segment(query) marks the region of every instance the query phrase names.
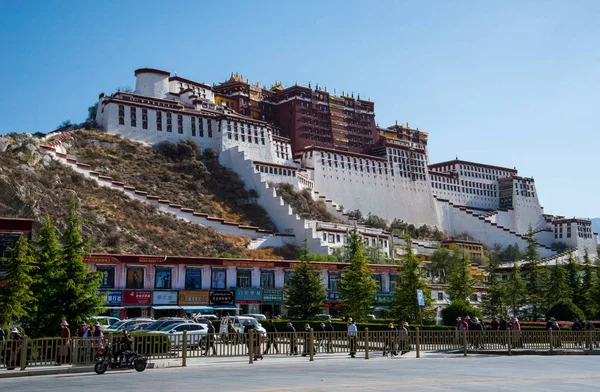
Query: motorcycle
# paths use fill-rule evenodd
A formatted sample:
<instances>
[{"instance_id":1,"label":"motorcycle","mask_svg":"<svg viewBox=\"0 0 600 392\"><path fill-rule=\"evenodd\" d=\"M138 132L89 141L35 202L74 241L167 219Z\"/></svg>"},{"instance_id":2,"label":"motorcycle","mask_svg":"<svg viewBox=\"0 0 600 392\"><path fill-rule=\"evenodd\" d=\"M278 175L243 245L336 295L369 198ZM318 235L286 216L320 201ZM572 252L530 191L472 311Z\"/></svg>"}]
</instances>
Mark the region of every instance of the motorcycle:
<instances>
[{"instance_id":1,"label":"motorcycle","mask_svg":"<svg viewBox=\"0 0 600 392\"><path fill-rule=\"evenodd\" d=\"M108 368L113 369L134 369L138 372L143 372L146 368L148 359L144 356L136 353L135 351L125 350L115 360L115 355L113 355L113 348L111 343L109 341L104 345L100 345L97 354L98 359L94 367L95 372L98 374L104 374Z\"/></svg>"}]
</instances>

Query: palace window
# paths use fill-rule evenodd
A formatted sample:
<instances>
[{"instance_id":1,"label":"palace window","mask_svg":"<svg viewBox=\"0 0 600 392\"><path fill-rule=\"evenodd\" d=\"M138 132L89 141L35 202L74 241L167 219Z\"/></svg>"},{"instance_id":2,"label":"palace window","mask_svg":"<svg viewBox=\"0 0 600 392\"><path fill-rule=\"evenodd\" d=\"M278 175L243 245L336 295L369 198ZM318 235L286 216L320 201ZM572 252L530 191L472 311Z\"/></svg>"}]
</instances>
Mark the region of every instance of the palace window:
<instances>
[{"instance_id":1,"label":"palace window","mask_svg":"<svg viewBox=\"0 0 600 392\"><path fill-rule=\"evenodd\" d=\"M119 117L119 123L120 125L124 125L125 124L124 111L125 113L124 105L119 105L119 113L118 111Z\"/></svg>"},{"instance_id":2,"label":"palace window","mask_svg":"<svg viewBox=\"0 0 600 392\"><path fill-rule=\"evenodd\" d=\"M142 128L144 129L148 129L148 116L147 109L142 109Z\"/></svg>"},{"instance_id":3,"label":"palace window","mask_svg":"<svg viewBox=\"0 0 600 392\"><path fill-rule=\"evenodd\" d=\"M337 291L340 278L340 274L338 273L329 273L328 278L328 290L335 291Z\"/></svg>"},{"instance_id":4,"label":"palace window","mask_svg":"<svg viewBox=\"0 0 600 392\"><path fill-rule=\"evenodd\" d=\"M185 290L201 290L201 276L202 270L197 268L187 268L185 278Z\"/></svg>"},{"instance_id":5,"label":"palace window","mask_svg":"<svg viewBox=\"0 0 600 392\"><path fill-rule=\"evenodd\" d=\"M167 113L167 132L172 132L172 113L168 112Z\"/></svg>"},{"instance_id":6,"label":"palace window","mask_svg":"<svg viewBox=\"0 0 600 392\"><path fill-rule=\"evenodd\" d=\"M275 288L275 272L273 271L261 271L261 287L264 288L270 289Z\"/></svg>"},{"instance_id":7,"label":"palace window","mask_svg":"<svg viewBox=\"0 0 600 392\"><path fill-rule=\"evenodd\" d=\"M167 268L157 267L155 271L155 289L171 289L172 285L172 268Z\"/></svg>"},{"instance_id":8,"label":"palace window","mask_svg":"<svg viewBox=\"0 0 600 392\"><path fill-rule=\"evenodd\" d=\"M156 113L156 121L157 131L162 131L162 112L158 111Z\"/></svg>"},{"instance_id":9,"label":"palace window","mask_svg":"<svg viewBox=\"0 0 600 392\"><path fill-rule=\"evenodd\" d=\"M183 117L182 115L178 115L178 132L179 134L183 134Z\"/></svg>"},{"instance_id":10,"label":"palace window","mask_svg":"<svg viewBox=\"0 0 600 392\"><path fill-rule=\"evenodd\" d=\"M96 271L102 274L101 284L100 288L114 288L115 286L115 267L106 267L102 266L104 267L97 267Z\"/></svg>"},{"instance_id":11,"label":"palace window","mask_svg":"<svg viewBox=\"0 0 600 392\"><path fill-rule=\"evenodd\" d=\"M200 118L199 119L199 135L200 137L204 137L204 119Z\"/></svg>"},{"instance_id":12,"label":"palace window","mask_svg":"<svg viewBox=\"0 0 600 392\"><path fill-rule=\"evenodd\" d=\"M190 116L191 122L191 132L192 136L196 136L196 118L192 116L191 118Z\"/></svg>"},{"instance_id":13,"label":"palace window","mask_svg":"<svg viewBox=\"0 0 600 392\"><path fill-rule=\"evenodd\" d=\"M238 269L237 272L237 287L252 287L252 270Z\"/></svg>"},{"instance_id":14,"label":"palace window","mask_svg":"<svg viewBox=\"0 0 600 392\"><path fill-rule=\"evenodd\" d=\"M208 137L211 138L212 138L212 121L210 120L208 120Z\"/></svg>"},{"instance_id":15,"label":"palace window","mask_svg":"<svg viewBox=\"0 0 600 392\"><path fill-rule=\"evenodd\" d=\"M130 107L130 124L132 127L136 127L137 126L136 115L136 108L134 107Z\"/></svg>"},{"instance_id":16,"label":"palace window","mask_svg":"<svg viewBox=\"0 0 600 392\"><path fill-rule=\"evenodd\" d=\"M227 281L226 277L227 271L224 269L213 269L211 275L211 289L225 289L226 287L226 281Z\"/></svg>"}]
</instances>

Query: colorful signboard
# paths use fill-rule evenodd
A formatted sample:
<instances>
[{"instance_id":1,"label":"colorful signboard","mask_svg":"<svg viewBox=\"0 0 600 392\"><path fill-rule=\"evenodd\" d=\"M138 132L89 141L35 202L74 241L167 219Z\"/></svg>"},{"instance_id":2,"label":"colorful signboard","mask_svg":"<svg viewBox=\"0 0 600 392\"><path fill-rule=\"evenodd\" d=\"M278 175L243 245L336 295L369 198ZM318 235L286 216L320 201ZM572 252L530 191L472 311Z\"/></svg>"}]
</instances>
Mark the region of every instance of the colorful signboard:
<instances>
[{"instance_id":1,"label":"colorful signboard","mask_svg":"<svg viewBox=\"0 0 600 392\"><path fill-rule=\"evenodd\" d=\"M262 303L262 288L236 288L235 299L236 304L258 304Z\"/></svg>"},{"instance_id":2,"label":"colorful signboard","mask_svg":"<svg viewBox=\"0 0 600 392\"><path fill-rule=\"evenodd\" d=\"M341 300L341 296L339 295L337 291L333 290L328 290L328 294L327 299L328 302L336 302Z\"/></svg>"},{"instance_id":3,"label":"colorful signboard","mask_svg":"<svg viewBox=\"0 0 600 392\"><path fill-rule=\"evenodd\" d=\"M374 304L381 305L386 304L390 304L394 299L394 294L392 293L377 293L374 299Z\"/></svg>"},{"instance_id":4,"label":"colorful signboard","mask_svg":"<svg viewBox=\"0 0 600 392\"><path fill-rule=\"evenodd\" d=\"M283 301L283 290L279 289L263 289L263 304L281 304Z\"/></svg>"},{"instance_id":5,"label":"colorful signboard","mask_svg":"<svg viewBox=\"0 0 600 392\"><path fill-rule=\"evenodd\" d=\"M155 305L176 305L178 300L178 291L154 291L152 297L152 303Z\"/></svg>"},{"instance_id":6,"label":"colorful signboard","mask_svg":"<svg viewBox=\"0 0 600 392\"><path fill-rule=\"evenodd\" d=\"M210 291L209 301L211 305L230 305L234 304L234 292L227 290L221 291Z\"/></svg>"},{"instance_id":7,"label":"colorful signboard","mask_svg":"<svg viewBox=\"0 0 600 392\"><path fill-rule=\"evenodd\" d=\"M123 300L123 292L120 290L108 290L110 291L105 291L102 293L106 293L105 305L111 306L120 305L122 304Z\"/></svg>"},{"instance_id":8,"label":"colorful signboard","mask_svg":"<svg viewBox=\"0 0 600 392\"><path fill-rule=\"evenodd\" d=\"M209 305L209 291L179 291L179 305Z\"/></svg>"},{"instance_id":9,"label":"colorful signboard","mask_svg":"<svg viewBox=\"0 0 600 392\"><path fill-rule=\"evenodd\" d=\"M123 305L150 305L152 301L152 292L148 290L123 290Z\"/></svg>"}]
</instances>

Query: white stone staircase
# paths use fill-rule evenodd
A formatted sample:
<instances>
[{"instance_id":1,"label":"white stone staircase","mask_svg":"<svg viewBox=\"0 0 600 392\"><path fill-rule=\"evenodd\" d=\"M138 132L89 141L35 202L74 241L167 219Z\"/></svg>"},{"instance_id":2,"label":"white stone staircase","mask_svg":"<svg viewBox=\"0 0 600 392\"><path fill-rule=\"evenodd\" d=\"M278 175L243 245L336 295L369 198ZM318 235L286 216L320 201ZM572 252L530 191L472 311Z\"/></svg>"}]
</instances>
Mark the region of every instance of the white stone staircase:
<instances>
[{"instance_id":1,"label":"white stone staircase","mask_svg":"<svg viewBox=\"0 0 600 392\"><path fill-rule=\"evenodd\" d=\"M527 239L525 235L519 234L507 227L500 225L486 216L476 214L462 206L458 206L448 200L434 196L435 199L438 204L438 210L440 215L446 224L444 226L450 228L450 235L457 235L466 232L476 240L492 246L497 243L504 247L517 243L522 250L527 246ZM554 256L557 253L549 247L538 243L538 251L542 258Z\"/></svg>"},{"instance_id":2,"label":"white stone staircase","mask_svg":"<svg viewBox=\"0 0 600 392\"><path fill-rule=\"evenodd\" d=\"M294 242L298 245L302 245L306 238L311 252L325 255L329 254L329 247L322 245L321 240L316 231L316 222L304 219L295 214L291 207L284 202L283 198L277 195L275 188L271 187L259 172L255 171L253 162L245 157L245 153L236 146L223 152L228 154L228 160L239 176L245 182L246 186L255 190L259 196L259 203L268 213L280 232L294 237Z\"/></svg>"}]
</instances>

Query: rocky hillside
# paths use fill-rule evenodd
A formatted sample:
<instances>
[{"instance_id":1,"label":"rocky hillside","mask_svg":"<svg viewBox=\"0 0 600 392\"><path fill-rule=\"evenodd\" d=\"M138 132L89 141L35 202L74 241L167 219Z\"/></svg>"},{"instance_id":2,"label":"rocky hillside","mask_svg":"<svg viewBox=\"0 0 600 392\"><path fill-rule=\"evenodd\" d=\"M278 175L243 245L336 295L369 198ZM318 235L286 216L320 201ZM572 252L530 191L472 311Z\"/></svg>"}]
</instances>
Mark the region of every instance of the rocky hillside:
<instances>
[{"instance_id":1,"label":"rocky hillside","mask_svg":"<svg viewBox=\"0 0 600 392\"><path fill-rule=\"evenodd\" d=\"M248 240L218 233L212 230L178 220L171 216L157 211L153 207L131 199L121 192L101 187L65 166L52 160L40 147L40 141L30 135L9 135L0 138L0 216L11 217L31 217L40 222L48 212L60 229L66 213L66 206L70 200L75 199L78 207L78 213L83 220L82 234L93 239L92 252L183 255L196 256L217 256L223 253L242 254ZM108 162L117 161L120 154L131 155L131 159L120 166L110 165L112 171L108 174L128 181L132 178L137 178L141 188L145 180L158 174L151 169L162 170L157 178L164 183L162 189L171 189L175 195L177 187L184 186L177 179L195 175L182 169L180 173L159 169L160 155L152 155L151 159L156 159L152 165L143 162L141 152L148 153L151 149L126 142L121 143L116 141L95 139L88 135L89 141L85 142L83 134L74 144L82 146L77 153L91 157L94 150L98 160L104 159ZM124 170L127 165L139 169L129 173ZM213 203L212 207L218 210L219 204Z\"/></svg>"},{"instance_id":2,"label":"rocky hillside","mask_svg":"<svg viewBox=\"0 0 600 392\"><path fill-rule=\"evenodd\" d=\"M198 145L194 142L166 143L151 147L134 141L96 131L82 131L75 134L73 138L66 141L68 148L68 154L74 156L77 160L88 164L102 175L109 176L126 184L194 210L223 218L228 221L274 230L275 226L264 209L257 204L252 192L248 191L236 173L220 165L215 152L209 149L200 154Z\"/></svg>"}]
</instances>

